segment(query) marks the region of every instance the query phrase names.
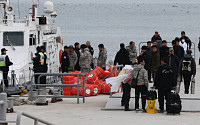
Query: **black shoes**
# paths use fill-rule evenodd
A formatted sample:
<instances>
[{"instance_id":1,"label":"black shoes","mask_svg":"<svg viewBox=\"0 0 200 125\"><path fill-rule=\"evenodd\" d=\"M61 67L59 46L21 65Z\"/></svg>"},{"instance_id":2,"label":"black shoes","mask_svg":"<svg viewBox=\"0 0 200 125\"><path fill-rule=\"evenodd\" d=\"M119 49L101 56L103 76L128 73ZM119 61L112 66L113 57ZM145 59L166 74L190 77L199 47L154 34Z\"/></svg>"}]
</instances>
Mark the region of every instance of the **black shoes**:
<instances>
[{"instance_id":1,"label":"black shoes","mask_svg":"<svg viewBox=\"0 0 200 125\"><path fill-rule=\"evenodd\" d=\"M157 113L164 113L164 110L161 110Z\"/></svg>"}]
</instances>

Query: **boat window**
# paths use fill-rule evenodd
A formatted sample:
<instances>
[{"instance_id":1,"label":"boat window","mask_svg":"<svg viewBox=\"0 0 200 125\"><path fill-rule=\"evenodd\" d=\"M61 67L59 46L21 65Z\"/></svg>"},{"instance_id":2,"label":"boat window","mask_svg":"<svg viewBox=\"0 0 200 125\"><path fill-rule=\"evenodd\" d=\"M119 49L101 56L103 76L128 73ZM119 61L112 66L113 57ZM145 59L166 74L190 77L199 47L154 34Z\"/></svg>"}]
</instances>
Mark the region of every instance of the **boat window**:
<instances>
[{"instance_id":1,"label":"boat window","mask_svg":"<svg viewBox=\"0 0 200 125\"><path fill-rule=\"evenodd\" d=\"M30 34L29 39L29 44L30 46L35 45L36 45L36 35Z\"/></svg>"},{"instance_id":2,"label":"boat window","mask_svg":"<svg viewBox=\"0 0 200 125\"><path fill-rule=\"evenodd\" d=\"M22 32L4 32L3 35L3 46L23 46L24 44L24 33Z\"/></svg>"}]
</instances>

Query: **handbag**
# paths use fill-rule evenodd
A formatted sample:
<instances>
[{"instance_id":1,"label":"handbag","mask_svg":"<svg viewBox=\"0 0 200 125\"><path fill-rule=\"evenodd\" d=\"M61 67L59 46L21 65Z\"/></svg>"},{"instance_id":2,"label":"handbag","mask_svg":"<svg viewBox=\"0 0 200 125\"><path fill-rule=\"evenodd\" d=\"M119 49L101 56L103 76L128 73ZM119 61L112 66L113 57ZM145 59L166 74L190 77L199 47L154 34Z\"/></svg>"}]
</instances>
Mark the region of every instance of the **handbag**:
<instances>
[{"instance_id":1,"label":"handbag","mask_svg":"<svg viewBox=\"0 0 200 125\"><path fill-rule=\"evenodd\" d=\"M136 88L138 82L138 78L140 70L139 70L135 79L134 76L131 81L131 86L132 88Z\"/></svg>"}]
</instances>

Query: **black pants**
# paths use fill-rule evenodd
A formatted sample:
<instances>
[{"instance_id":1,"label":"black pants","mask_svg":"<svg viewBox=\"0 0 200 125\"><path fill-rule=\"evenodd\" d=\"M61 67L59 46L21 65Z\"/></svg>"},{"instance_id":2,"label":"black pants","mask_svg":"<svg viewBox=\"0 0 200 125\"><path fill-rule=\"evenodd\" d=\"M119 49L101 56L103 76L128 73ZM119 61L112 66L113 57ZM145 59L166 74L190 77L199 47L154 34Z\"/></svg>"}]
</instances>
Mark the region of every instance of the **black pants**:
<instances>
[{"instance_id":1,"label":"black pants","mask_svg":"<svg viewBox=\"0 0 200 125\"><path fill-rule=\"evenodd\" d=\"M156 72L154 72L152 73L153 81L154 81L156 77Z\"/></svg>"},{"instance_id":2,"label":"black pants","mask_svg":"<svg viewBox=\"0 0 200 125\"><path fill-rule=\"evenodd\" d=\"M130 108L129 107L130 96L131 88L130 84L126 83L124 84L122 84L123 91L122 100L123 105L124 103L125 109L126 109Z\"/></svg>"},{"instance_id":3,"label":"black pants","mask_svg":"<svg viewBox=\"0 0 200 125\"><path fill-rule=\"evenodd\" d=\"M170 92L170 90L158 89L158 96L159 106L160 110L164 110L164 98L166 100L168 95Z\"/></svg>"},{"instance_id":4,"label":"black pants","mask_svg":"<svg viewBox=\"0 0 200 125\"><path fill-rule=\"evenodd\" d=\"M151 70L149 68L148 73L148 80L151 81Z\"/></svg>"},{"instance_id":5,"label":"black pants","mask_svg":"<svg viewBox=\"0 0 200 125\"><path fill-rule=\"evenodd\" d=\"M68 68L61 67L63 68L61 68L62 72L63 73L67 73L68 72Z\"/></svg>"},{"instance_id":6,"label":"black pants","mask_svg":"<svg viewBox=\"0 0 200 125\"><path fill-rule=\"evenodd\" d=\"M8 87L8 78L7 80L8 75L8 71L3 71L3 77L5 86Z\"/></svg>"},{"instance_id":7,"label":"black pants","mask_svg":"<svg viewBox=\"0 0 200 125\"><path fill-rule=\"evenodd\" d=\"M148 88L144 85L140 85L142 86L136 86L135 91L135 109L137 109L138 108L139 110L139 101L140 95L141 93L142 103L142 109L144 109L145 111L146 103L147 89Z\"/></svg>"},{"instance_id":8,"label":"black pants","mask_svg":"<svg viewBox=\"0 0 200 125\"><path fill-rule=\"evenodd\" d=\"M186 75L183 75L184 83L185 90L185 94L189 94L189 89L192 75L188 74L184 74Z\"/></svg>"}]
</instances>

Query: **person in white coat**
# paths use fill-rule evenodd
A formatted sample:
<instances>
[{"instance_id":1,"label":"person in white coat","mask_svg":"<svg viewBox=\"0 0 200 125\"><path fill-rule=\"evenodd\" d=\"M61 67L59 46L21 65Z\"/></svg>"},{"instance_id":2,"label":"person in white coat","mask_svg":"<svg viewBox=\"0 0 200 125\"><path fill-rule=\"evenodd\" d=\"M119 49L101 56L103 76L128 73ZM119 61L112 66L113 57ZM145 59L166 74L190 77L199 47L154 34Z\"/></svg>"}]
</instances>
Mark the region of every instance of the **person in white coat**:
<instances>
[{"instance_id":1,"label":"person in white coat","mask_svg":"<svg viewBox=\"0 0 200 125\"><path fill-rule=\"evenodd\" d=\"M182 39L179 44L181 46L184 48L184 52L186 55L187 47L187 42L186 44L185 39Z\"/></svg>"}]
</instances>

